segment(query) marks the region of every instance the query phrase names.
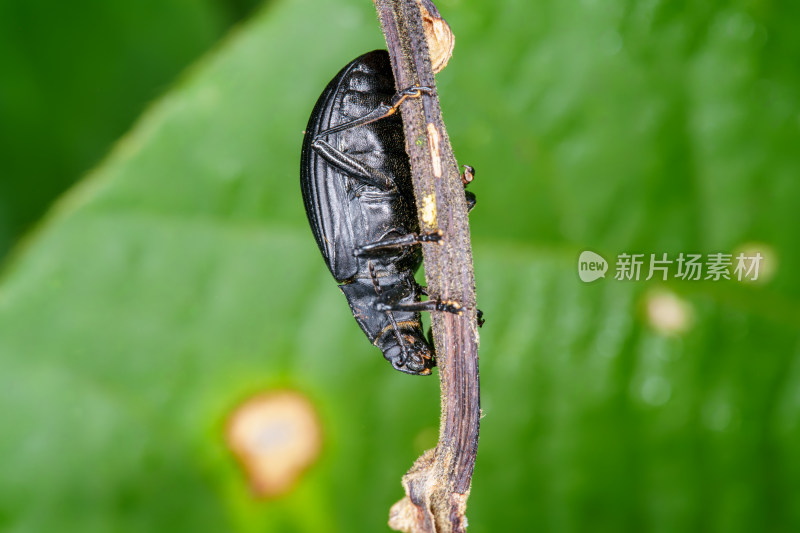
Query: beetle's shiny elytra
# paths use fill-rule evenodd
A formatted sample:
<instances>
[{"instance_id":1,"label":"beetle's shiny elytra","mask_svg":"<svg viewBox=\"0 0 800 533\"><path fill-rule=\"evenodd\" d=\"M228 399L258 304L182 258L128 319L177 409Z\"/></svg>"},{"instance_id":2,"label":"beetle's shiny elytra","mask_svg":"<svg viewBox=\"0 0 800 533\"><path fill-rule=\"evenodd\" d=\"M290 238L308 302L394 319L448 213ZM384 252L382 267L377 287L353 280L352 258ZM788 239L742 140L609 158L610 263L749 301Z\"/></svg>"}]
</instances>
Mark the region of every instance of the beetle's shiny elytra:
<instances>
[{"instance_id":1,"label":"beetle's shiny elytra","mask_svg":"<svg viewBox=\"0 0 800 533\"><path fill-rule=\"evenodd\" d=\"M405 150L402 120L396 110L402 100L432 90L426 87L413 87L396 93L388 52L377 50L358 57L342 69L327 86L314 107L305 133L301 158L301 186L307 216L314 236L326 263L348 301L353 315L370 341L381 349L385 358L398 370L413 374L429 375L435 363L434 352L423 333L419 312L434 310L461 313L458 303L432 298L420 302L424 290L415 281L414 274L421 264L420 242L438 242L443 238L440 232L420 233L412 187L409 160ZM474 196L467 192L469 206L474 205Z\"/></svg>"}]
</instances>

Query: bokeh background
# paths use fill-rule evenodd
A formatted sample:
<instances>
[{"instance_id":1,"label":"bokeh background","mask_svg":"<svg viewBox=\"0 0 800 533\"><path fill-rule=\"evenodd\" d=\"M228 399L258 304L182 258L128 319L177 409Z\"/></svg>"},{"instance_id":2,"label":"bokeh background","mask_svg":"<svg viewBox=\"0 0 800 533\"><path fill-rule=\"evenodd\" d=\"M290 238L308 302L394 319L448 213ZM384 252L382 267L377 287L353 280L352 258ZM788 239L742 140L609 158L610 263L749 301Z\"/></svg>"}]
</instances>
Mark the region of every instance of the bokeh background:
<instances>
[{"instance_id":1,"label":"bokeh background","mask_svg":"<svg viewBox=\"0 0 800 533\"><path fill-rule=\"evenodd\" d=\"M246 0L46 1L3 0L0 14L0 530L12 532L344 532L385 530L389 506L403 495L399 478L423 450L435 445L438 421L438 380L395 373L363 337L321 259L305 220L298 184L299 149L308 114L325 84L346 62L384 44L370 1ZM800 530L800 75L800 3L784 1L525 1L442 0L437 4L456 34L455 56L437 79L448 130L460 162L476 166L478 205L471 215L479 303L488 320L481 332L482 434L468 514L471 532L792 532ZM288 491L258 499L225 441L226 422L235 406L255 393L287 389L300 393L313 404L323 436L321 454ZM765 257L761 281L614 281L613 260L619 253L733 253L759 250ZM577 277L577 255L589 248L613 262L607 278L585 285Z\"/></svg>"}]
</instances>

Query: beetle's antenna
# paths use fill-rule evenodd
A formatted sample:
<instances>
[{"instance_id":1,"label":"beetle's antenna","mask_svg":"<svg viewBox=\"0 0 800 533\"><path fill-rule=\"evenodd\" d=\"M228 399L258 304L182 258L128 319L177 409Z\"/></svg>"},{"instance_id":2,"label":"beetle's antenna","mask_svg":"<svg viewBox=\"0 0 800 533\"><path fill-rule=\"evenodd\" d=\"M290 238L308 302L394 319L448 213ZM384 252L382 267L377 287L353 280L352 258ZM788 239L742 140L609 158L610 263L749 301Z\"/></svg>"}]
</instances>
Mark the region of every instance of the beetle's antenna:
<instances>
[{"instance_id":1,"label":"beetle's antenna","mask_svg":"<svg viewBox=\"0 0 800 533\"><path fill-rule=\"evenodd\" d=\"M410 356L406 342L400 333L398 325L392 311L385 311L392 325L392 328L399 345L403 354L403 363L407 362L410 358ZM368 261L368 268L371 280L375 289L377 295L381 294L382 290L379 284L372 261Z\"/></svg>"},{"instance_id":2,"label":"beetle's antenna","mask_svg":"<svg viewBox=\"0 0 800 533\"><path fill-rule=\"evenodd\" d=\"M371 280L375 289L376 294L379 295L383 292L382 291L378 282L374 267L372 261L368 261L368 268Z\"/></svg>"}]
</instances>

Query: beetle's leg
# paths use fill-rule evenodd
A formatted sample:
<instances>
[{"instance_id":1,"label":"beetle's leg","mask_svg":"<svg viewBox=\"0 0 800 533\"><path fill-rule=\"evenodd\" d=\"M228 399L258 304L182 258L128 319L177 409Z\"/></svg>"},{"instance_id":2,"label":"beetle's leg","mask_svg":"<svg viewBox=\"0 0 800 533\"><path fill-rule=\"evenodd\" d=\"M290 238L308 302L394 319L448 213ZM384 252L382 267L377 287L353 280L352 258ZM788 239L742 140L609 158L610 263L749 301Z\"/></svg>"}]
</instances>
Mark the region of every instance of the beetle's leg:
<instances>
[{"instance_id":1,"label":"beetle's leg","mask_svg":"<svg viewBox=\"0 0 800 533\"><path fill-rule=\"evenodd\" d=\"M380 302L376 304L376 310L388 312L395 311L442 311L460 315L463 313L463 308L458 302L452 301L444 301L438 298L428 300L419 302L407 303L402 303ZM478 308L477 313L477 323L478 327L482 327L485 322L482 311Z\"/></svg>"},{"instance_id":2,"label":"beetle's leg","mask_svg":"<svg viewBox=\"0 0 800 533\"><path fill-rule=\"evenodd\" d=\"M419 97L424 93L430 95L434 95L434 88L426 86L421 86L417 85L409 87L398 92L394 95L390 103L391 113L395 112L402 102L409 97Z\"/></svg>"},{"instance_id":3,"label":"beetle's leg","mask_svg":"<svg viewBox=\"0 0 800 533\"><path fill-rule=\"evenodd\" d=\"M395 186L392 180L384 173L336 149L322 138L335 133L370 123L394 114L404 100L410 97L419 97L422 93L433 94L433 89L426 86L413 86L395 94L389 103L382 103L370 112L363 116L322 131L315 135L312 141L312 147L324 159L350 176L369 184L385 190L394 190Z\"/></svg>"},{"instance_id":4,"label":"beetle's leg","mask_svg":"<svg viewBox=\"0 0 800 533\"><path fill-rule=\"evenodd\" d=\"M424 242L440 242L442 238L442 233L440 229L435 231L418 233L411 233L394 238L385 239L357 247L352 254L357 257L362 256L370 256L379 255L386 250L401 247L412 246Z\"/></svg>"},{"instance_id":5,"label":"beetle's leg","mask_svg":"<svg viewBox=\"0 0 800 533\"><path fill-rule=\"evenodd\" d=\"M468 165L463 165L464 169L463 173L461 175L461 179L464 186L465 187L474 180L475 174L475 170L472 166ZM473 209L476 203L476 197L474 193L465 190L465 193L468 211L469 212Z\"/></svg>"},{"instance_id":6,"label":"beetle's leg","mask_svg":"<svg viewBox=\"0 0 800 533\"><path fill-rule=\"evenodd\" d=\"M457 302L447 301L443 301L439 298L435 298L424 301L415 301L403 302L401 301L413 293L415 289L419 290L420 286L415 281L411 280L411 282L398 284L391 289L380 294L375 306L376 311L386 312L390 314L393 311L412 312L419 311L447 311L455 313L461 313L461 306Z\"/></svg>"},{"instance_id":7,"label":"beetle's leg","mask_svg":"<svg viewBox=\"0 0 800 533\"><path fill-rule=\"evenodd\" d=\"M468 212L472 212L470 211L475 207L476 203L476 198L475 194L470 191L465 191L465 195L467 204Z\"/></svg>"},{"instance_id":8,"label":"beetle's leg","mask_svg":"<svg viewBox=\"0 0 800 533\"><path fill-rule=\"evenodd\" d=\"M478 309L477 308L476 319L478 327L482 327L485 323L485 319L483 318L484 314L482 310ZM430 295L429 294L426 286L424 286L417 284L417 288L420 293L426 296ZM428 335L431 346L433 343L431 336L431 332L430 329Z\"/></svg>"},{"instance_id":9,"label":"beetle's leg","mask_svg":"<svg viewBox=\"0 0 800 533\"><path fill-rule=\"evenodd\" d=\"M429 94L433 94L433 88L425 86L414 86L398 92L392 98L389 103L381 103L374 109L365 115L356 119L343 123L320 132L314 137L314 141L331 134L349 129L371 123L394 114L397 110L403 101L410 97L419 97L424 93Z\"/></svg>"},{"instance_id":10,"label":"beetle's leg","mask_svg":"<svg viewBox=\"0 0 800 533\"><path fill-rule=\"evenodd\" d=\"M484 314L481 309L477 309L477 316L476 316L478 327L482 327L485 323L485 319L483 318ZM426 296L430 295L428 294L427 287L417 284L417 288L420 293ZM430 338L431 332L429 331L430 344L433 345L433 341Z\"/></svg>"},{"instance_id":11,"label":"beetle's leg","mask_svg":"<svg viewBox=\"0 0 800 533\"><path fill-rule=\"evenodd\" d=\"M467 164L463 165L464 169L463 173L461 175L462 182L465 187L474 180L475 174L475 168Z\"/></svg>"},{"instance_id":12,"label":"beetle's leg","mask_svg":"<svg viewBox=\"0 0 800 533\"><path fill-rule=\"evenodd\" d=\"M376 310L388 312L393 311L440 311L447 312L459 315L463 314L463 308L458 302L447 300L442 300L439 298L435 298L424 301L404 303L378 302L375 306Z\"/></svg>"},{"instance_id":13,"label":"beetle's leg","mask_svg":"<svg viewBox=\"0 0 800 533\"><path fill-rule=\"evenodd\" d=\"M330 164L337 168L350 177L383 190L392 190L396 189L394 182L383 172L370 166L359 160L339 151L322 139L315 139L312 144L312 148L324 159Z\"/></svg>"}]
</instances>

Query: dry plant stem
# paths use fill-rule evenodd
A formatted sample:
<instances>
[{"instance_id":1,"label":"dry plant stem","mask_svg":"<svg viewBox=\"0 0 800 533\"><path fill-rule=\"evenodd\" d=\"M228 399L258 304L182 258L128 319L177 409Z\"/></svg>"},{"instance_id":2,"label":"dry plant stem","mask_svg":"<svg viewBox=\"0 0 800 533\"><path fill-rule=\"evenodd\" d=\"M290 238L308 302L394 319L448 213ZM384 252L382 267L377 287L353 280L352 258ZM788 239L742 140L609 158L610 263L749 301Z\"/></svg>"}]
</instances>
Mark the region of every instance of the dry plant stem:
<instances>
[{"instance_id":1,"label":"dry plant stem","mask_svg":"<svg viewBox=\"0 0 800 533\"><path fill-rule=\"evenodd\" d=\"M448 313L433 313L432 324L440 374L442 411L438 446L419 458L402 480L407 496L392 507L389 525L397 530L413 532L461 532L466 530L465 511L477 449L480 411L474 278L466 202L457 164L443 123L437 94L424 94L419 98L407 98L401 108L405 128L406 148L410 156L414 188L422 231L441 229L444 235L442 244L423 244L425 271L429 293L447 300L456 300L464 306L465 312L460 316ZM388 46L397 87L402 89L416 85L435 87L419 6L416 0L374 0Z\"/></svg>"}]
</instances>

